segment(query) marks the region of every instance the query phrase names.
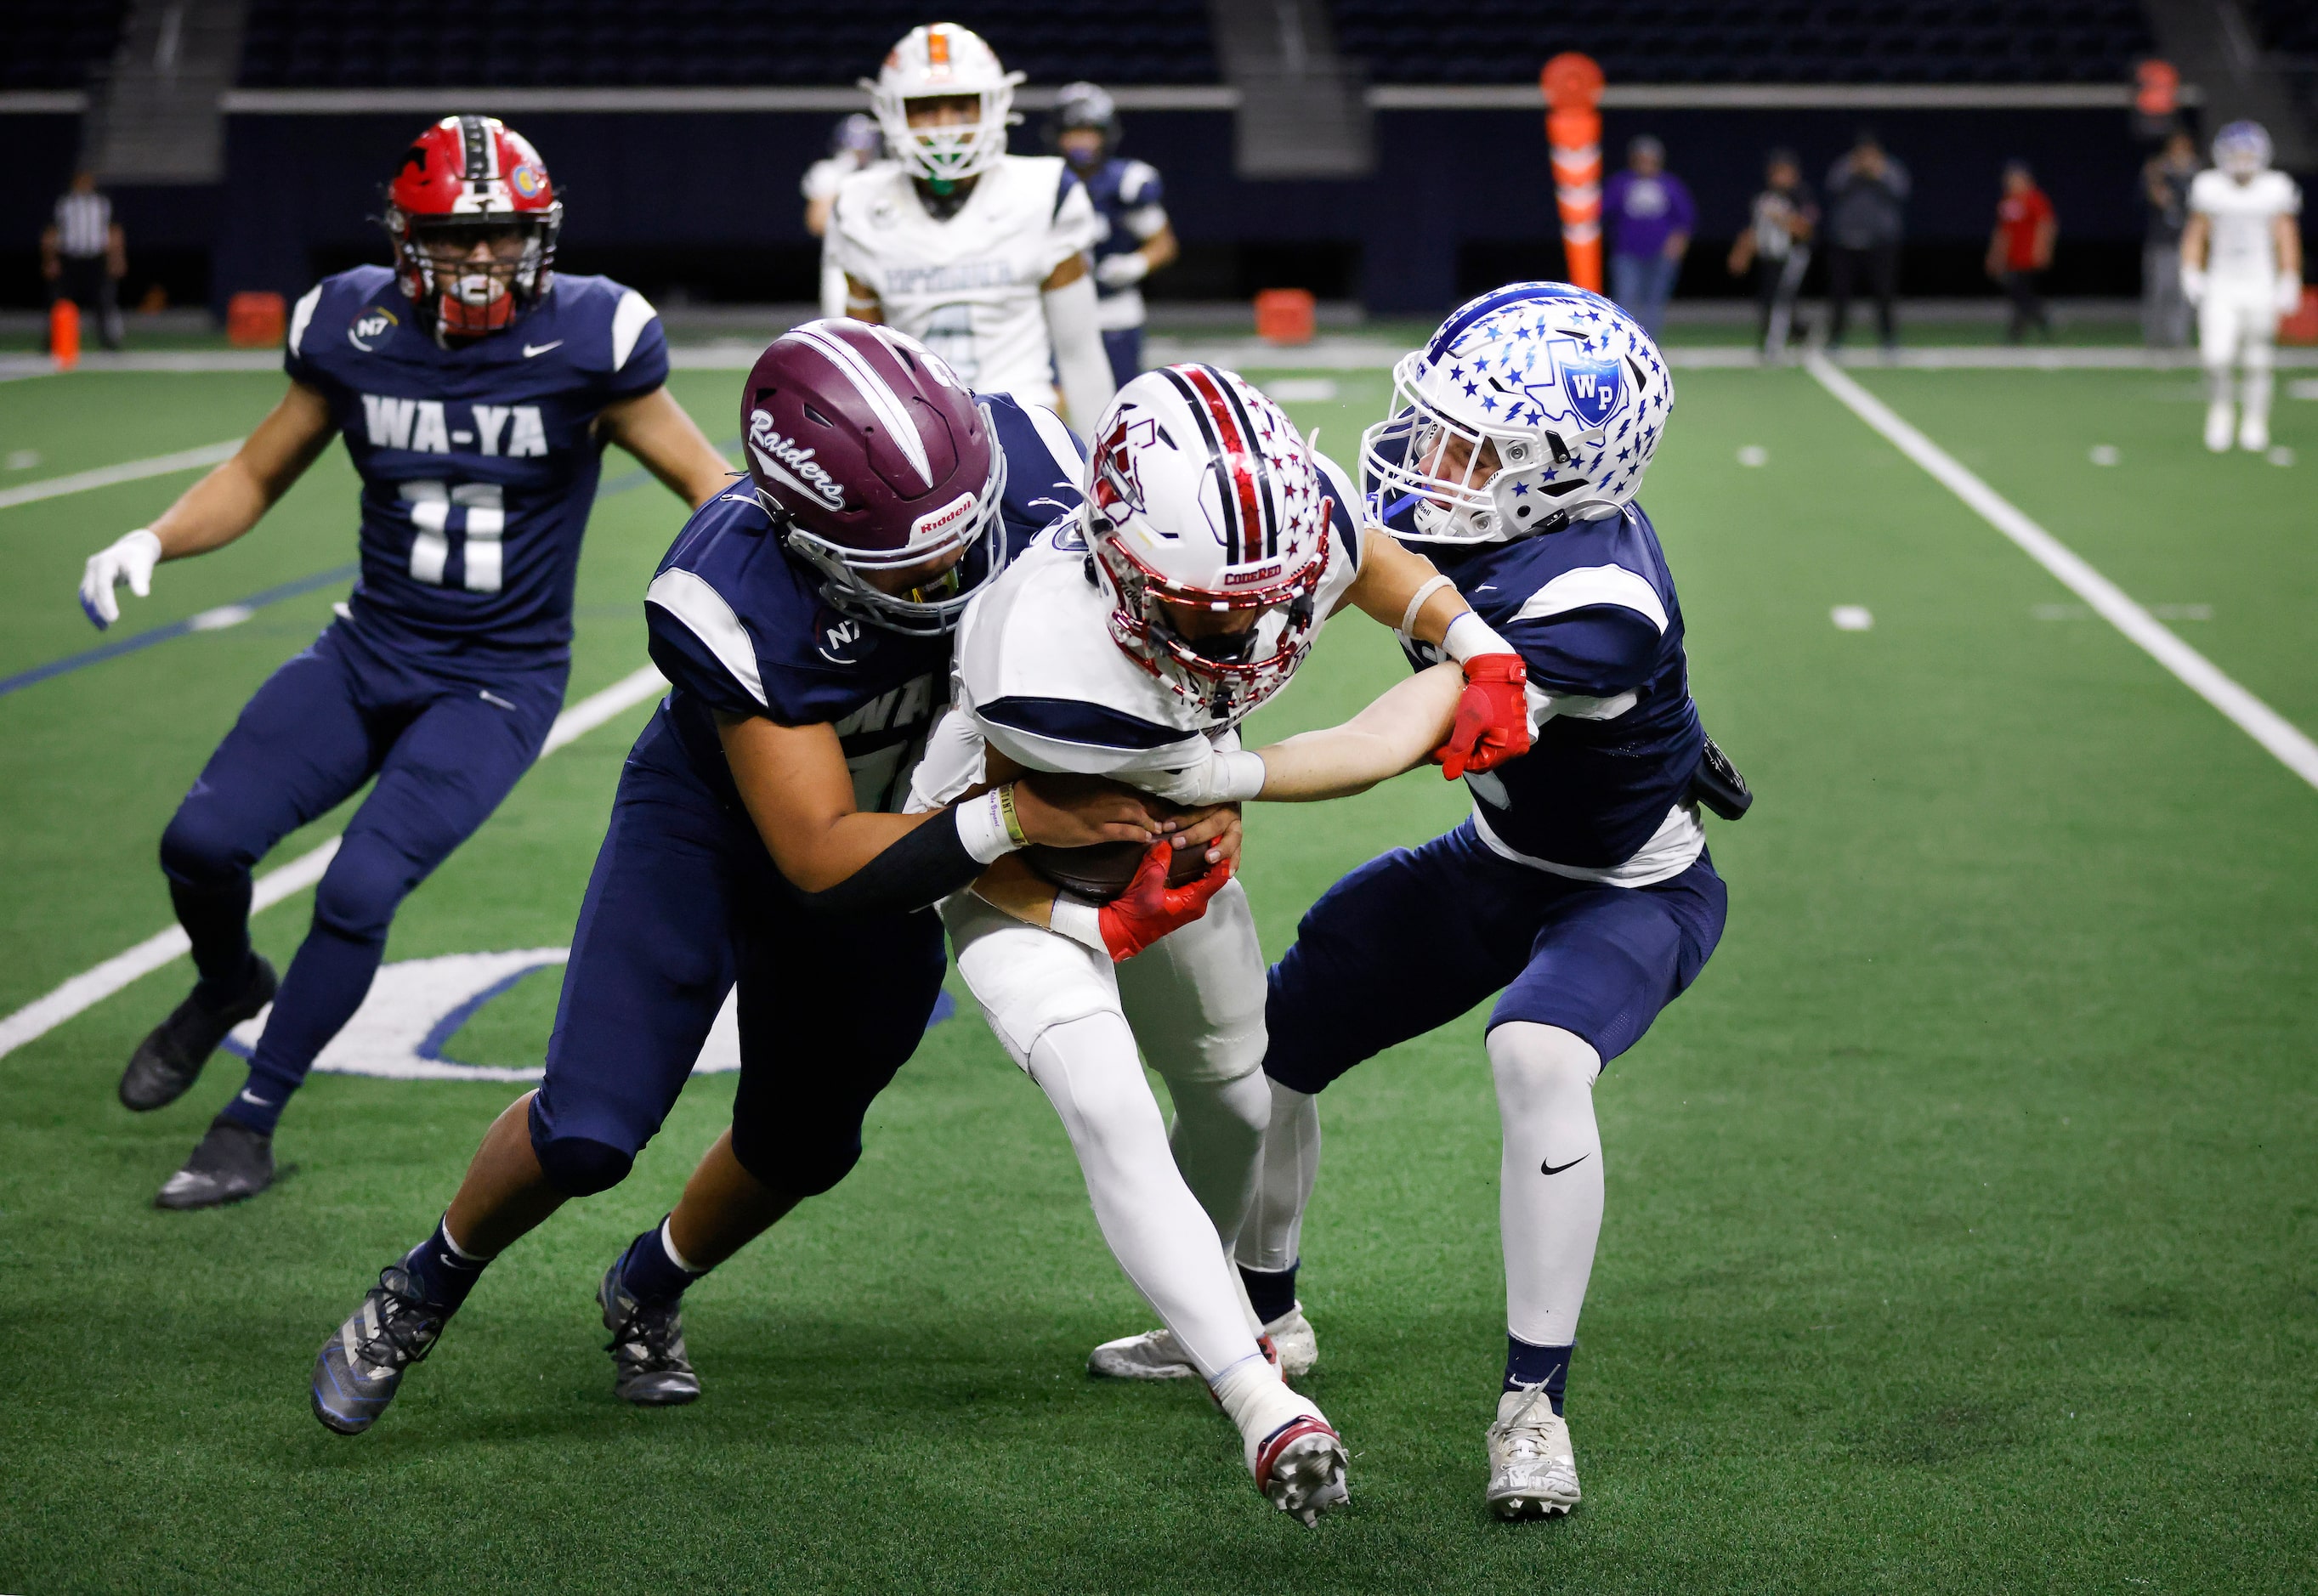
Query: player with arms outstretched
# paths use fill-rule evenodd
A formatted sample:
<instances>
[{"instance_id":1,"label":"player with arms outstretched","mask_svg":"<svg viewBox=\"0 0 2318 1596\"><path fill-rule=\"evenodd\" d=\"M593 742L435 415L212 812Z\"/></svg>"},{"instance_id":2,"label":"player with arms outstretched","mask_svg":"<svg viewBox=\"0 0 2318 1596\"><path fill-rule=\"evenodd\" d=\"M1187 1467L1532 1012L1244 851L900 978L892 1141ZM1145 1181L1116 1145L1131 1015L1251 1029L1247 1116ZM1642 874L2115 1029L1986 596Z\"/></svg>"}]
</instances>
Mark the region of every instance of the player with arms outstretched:
<instances>
[{"instance_id":1,"label":"player with arms outstretched","mask_svg":"<svg viewBox=\"0 0 2318 1596\"><path fill-rule=\"evenodd\" d=\"M1083 429L1100 415L1115 388L1102 343L1088 256L1098 225L1084 186L1060 158L1007 154L1016 73L1009 73L980 36L951 23L916 28L893 48L875 81L864 79L891 158L844 182L831 219L831 256L849 277L849 314L889 324L925 343L980 392L1008 392L1025 404L1055 407L1058 381L1064 414Z\"/></svg>"},{"instance_id":2,"label":"player with arms outstretched","mask_svg":"<svg viewBox=\"0 0 2318 1596\"><path fill-rule=\"evenodd\" d=\"M1362 439L1365 519L1435 553L1442 576L1520 655L1534 740L1524 755L1467 772L1474 816L1443 838L1371 861L1333 887L1302 919L1297 942L1271 973L1265 1018L1272 1107L1250 1221L1236 1233L1241 1278L1255 1312L1313 1348L1296 1287L1300 1227L1318 1168L1317 1092L1353 1065L1500 994L1487 1038L1504 1125L1500 1203L1510 1330L1505 1380L1488 1439L1490 1507L1505 1518L1567 1512L1580 1494L1562 1406L1566 1376L1603 1211L1603 1157L1590 1096L1595 1080L1699 973L1722 931L1727 892L1706 854L1700 801L1735 819L1749 800L1742 782L1705 737L1688 690L1682 614L1651 525L1633 499L1672 409L1672 381L1649 335L1611 301L1563 283L1517 283L1469 303L1397 367L1394 413ZM1225 754L1205 778L1162 789L1185 802L1296 795L1297 771L1278 767L1284 749ZM1193 1374L1178 1339L1160 1331L1099 1349L1113 1373L1173 1378ZM1441 656L1419 638L1406 645L1420 672Z\"/></svg>"},{"instance_id":3,"label":"player with arms outstretched","mask_svg":"<svg viewBox=\"0 0 2318 1596\"><path fill-rule=\"evenodd\" d=\"M432 1234L392 1266L317 1357L310 1394L318 1418L342 1434L367 1430L465 1299L486 1264L571 1198L605 1191L623 1179L681 1092L726 994L737 989L741 1066L732 1125L705 1155L674 1212L637 1238L605 1274L598 1291L620 1398L646 1406L691 1402L701 1389L682 1336L683 1290L804 1198L831 1189L858 1161L865 1110L914 1049L931 1015L946 964L940 926L927 906L1025 841L1163 843L1138 799L1093 784L1028 780L930 813L897 813L930 728L947 703L951 632L964 605L1075 495L1079 447L1053 415L968 390L935 356L890 330L824 319L786 333L755 363L741 406L750 480L699 510L670 549L645 596L651 654L674 687L630 755L580 913L541 1088L516 1100L487 1134L462 1187ZM1204 846L1223 826L1184 826L1164 846Z\"/></svg>"},{"instance_id":4,"label":"player with arms outstretched","mask_svg":"<svg viewBox=\"0 0 2318 1596\"><path fill-rule=\"evenodd\" d=\"M1393 758L1364 773L1359 785L1417 762L1446 735L1452 711L1467 716L1450 757L1491 762L1525 745L1518 660L1418 557L1358 528L1350 480L1308 449L1279 408L1234 374L1195 363L1145 373L1124 387L1098 426L1083 514L1041 538L967 611L958 635L956 708L935 731L912 802L937 803L1018 769L1096 774L1145 788L1194 780L1236 744L1239 722L1288 683L1328 614L1345 603L1449 649L1467 663L1424 685L1433 700L1397 718ZM1215 891L1203 918L1176 929L1106 923L1096 905L1032 873L1026 859L1005 862L942 907L963 975L1006 1050L1049 1096L1072 1138L1105 1240L1243 1435L1246 1464L1267 1498L1306 1521L1345 1499L1343 1447L1314 1404L1283 1384L1229 1269L1225 1250L1242 1226L1271 1098L1263 1080L1263 964L1245 892L1235 881ZM1172 1147L1142 1071L1145 1060L1167 1080L1177 1115ZM1136 883L1128 898L1159 891L1155 874Z\"/></svg>"},{"instance_id":5,"label":"player with arms outstretched","mask_svg":"<svg viewBox=\"0 0 2318 1596\"><path fill-rule=\"evenodd\" d=\"M2210 397L2203 439L2209 452L2223 453L2231 448L2233 419L2237 447L2256 453L2269 449L2275 339L2278 318L2297 309L2303 295L2299 187L2288 175L2271 168L2272 142L2260 124L2242 121L2224 126L2213 141L2215 167L2197 174L2188 190L2189 218L2181 239L2183 291L2197 309L2200 351ZM2240 371L2237 414L2233 415L2232 381Z\"/></svg>"},{"instance_id":6,"label":"player with arms outstretched","mask_svg":"<svg viewBox=\"0 0 2318 1596\"><path fill-rule=\"evenodd\" d=\"M607 442L624 446L690 505L705 504L725 486L728 466L666 390L666 344L656 312L642 296L606 279L553 273L562 209L535 149L494 118L454 115L430 127L409 147L388 190L385 219L396 262L330 276L297 301L287 334L288 393L238 451L150 525L130 533L88 560L80 601L100 628L118 619L117 583L146 595L156 562L208 552L246 533L338 435L361 477L361 579L334 624L265 683L203 770L161 838L161 864L200 978L191 995L139 1045L119 1085L126 1107L151 1111L183 1096L229 1030L274 1003L245 1085L155 1200L165 1208L197 1208L248 1197L273 1181L272 1136L286 1100L370 989L399 902L489 816L536 756L563 700L578 555ZM318 887L311 929L280 984L248 935L253 865L285 835L333 808L375 777Z\"/></svg>"},{"instance_id":7,"label":"player with arms outstretched","mask_svg":"<svg viewBox=\"0 0 2318 1596\"><path fill-rule=\"evenodd\" d=\"M1050 134L1053 145L1087 190L1099 226L1092 250L1099 325L1116 384L1122 386L1141 372L1146 309L1140 283L1177 258L1181 248L1163 206L1163 186L1160 174L1146 162L1116 155L1121 130L1113 97L1096 84L1080 82L1058 90Z\"/></svg>"}]
</instances>

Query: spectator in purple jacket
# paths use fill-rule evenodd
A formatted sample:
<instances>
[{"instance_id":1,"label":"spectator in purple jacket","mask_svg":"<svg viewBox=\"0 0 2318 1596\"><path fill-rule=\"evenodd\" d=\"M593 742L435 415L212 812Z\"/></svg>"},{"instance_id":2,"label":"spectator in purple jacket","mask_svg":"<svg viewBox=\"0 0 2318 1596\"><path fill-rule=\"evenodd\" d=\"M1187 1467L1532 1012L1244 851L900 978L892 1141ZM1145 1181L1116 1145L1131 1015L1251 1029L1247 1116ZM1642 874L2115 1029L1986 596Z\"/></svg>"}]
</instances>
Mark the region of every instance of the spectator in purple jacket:
<instances>
[{"instance_id":1,"label":"spectator in purple jacket","mask_svg":"<svg viewBox=\"0 0 2318 1596\"><path fill-rule=\"evenodd\" d=\"M1666 172L1664 148L1657 139L1643 135L1629 142L1627 168L1613 176L1604 189L1603 209L1612 234L1611 296L1656 337L1694 229L1695 214L1691 193L1680 179Z\"/></svg>"}]
</instances>

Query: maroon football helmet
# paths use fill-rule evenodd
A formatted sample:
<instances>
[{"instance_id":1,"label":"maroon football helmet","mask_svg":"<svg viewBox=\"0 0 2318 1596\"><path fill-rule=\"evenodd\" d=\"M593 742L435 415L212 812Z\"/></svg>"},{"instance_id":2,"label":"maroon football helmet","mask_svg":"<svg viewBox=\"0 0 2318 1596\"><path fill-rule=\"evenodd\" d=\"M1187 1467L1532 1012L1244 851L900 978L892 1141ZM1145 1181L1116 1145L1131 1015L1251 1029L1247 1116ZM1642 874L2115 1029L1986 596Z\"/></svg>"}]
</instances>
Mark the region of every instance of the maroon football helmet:
<instances>
[{"instance_id":1,"label":"maroon football helmet","mask_svg":"<svg viewBox=\"0 0 2318 1596\"><path fill-rule=\"evenodd\" d=\"M802 324L775 340L757 361L744 388L741 421L750 477L791 552L824 576L823 597L834 609L890 630L922 636L950 631L971 596L1003 569L1008 547L1001 515L1006 464L987 409L948 366L916 340L885 327L835 318ZM903 594L882 591L868 577L937 562L957 557Z\"/></svg>"}]
</instances>

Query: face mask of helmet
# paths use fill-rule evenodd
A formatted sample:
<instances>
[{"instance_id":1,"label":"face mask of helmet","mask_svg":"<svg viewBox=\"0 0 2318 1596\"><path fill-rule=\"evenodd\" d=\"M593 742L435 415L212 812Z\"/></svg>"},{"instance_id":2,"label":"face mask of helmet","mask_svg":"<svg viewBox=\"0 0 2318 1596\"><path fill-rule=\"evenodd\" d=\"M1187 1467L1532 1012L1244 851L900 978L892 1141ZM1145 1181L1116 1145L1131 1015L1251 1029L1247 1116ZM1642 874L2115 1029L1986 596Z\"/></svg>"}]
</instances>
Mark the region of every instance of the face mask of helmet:
<instances>
[{"instance_id":1,"label":"face mask of helmet","mask_svg":"<svg viewBox=\"0 0 2318 1596\"><path fill-rule=\"evenodd\" d=\"M823 575L822 598L836 612L889 631L917 636L937 636L953 631L966 603L1006 565L1006 534L1001 509L1007 479L1005 451L993 448L990 475L968 508L900 549L873 552L848 547L808 531L759 489L759 499L785 532L786 546ZM909 586L892 591L877 578L936 565L947 558L953 561Z\"/></svg>"},{"instance_id":2,"label":"face mask of helmet","mask_svg":"<svg viewBox=\"0 0 2318 1596\"><path fill-rule=\"evenodd\" d=\"M1327 540L1324 532L1313 560L1271 586L1218 600L1210 593L1180 590L1132 555L1116 538L1094 535L1098 569L1113 599L1110 630L1128 652L1181 696L1199 704L1211 723L1229 726L1253 711L1287 682L1309 650L1316 636L1316 588L1327 563ZM1244 626L1184 629L1179 613L1253 615Z\"/></svg>"},{"instance_id":3,"label":"face mask of helmet","mask_svg":"<svg viewBox=\"0 0 2318 1596\"><path fill-rule=\"evenodd\" d=\"M537 280L543 250L539 225L528 221L461 220L413 220L411 248L424 288L434 305L438 327L446 336L480 336L507 327Z\"/></svg>"}]
</instances>

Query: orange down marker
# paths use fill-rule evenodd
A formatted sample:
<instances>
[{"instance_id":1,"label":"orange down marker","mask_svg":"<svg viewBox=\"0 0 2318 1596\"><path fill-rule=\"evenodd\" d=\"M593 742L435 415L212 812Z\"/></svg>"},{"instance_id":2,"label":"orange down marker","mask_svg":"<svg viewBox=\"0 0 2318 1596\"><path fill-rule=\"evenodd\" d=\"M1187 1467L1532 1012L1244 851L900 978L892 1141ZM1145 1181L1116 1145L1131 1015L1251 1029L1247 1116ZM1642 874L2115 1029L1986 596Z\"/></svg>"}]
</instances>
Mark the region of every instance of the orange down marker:
<instances>
[{"instance_id":1,"label":"orange down marker","mask_svg":"<svg viewBox=\"0 0 2318 1596\"><path fill-rule=\"evenodd\" d=\"M1589 56L1567 51L1550 59L1541 73L1541 89L1549 107L1546 124L1565 252L1567 281L1598 293L1604 285L1601 233L1601 120L1598 108L1604 80L1602 69Z\"/></svg>"}]
</instances>

